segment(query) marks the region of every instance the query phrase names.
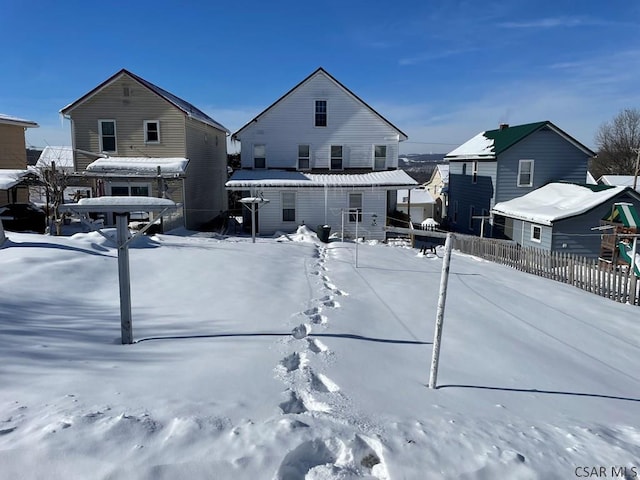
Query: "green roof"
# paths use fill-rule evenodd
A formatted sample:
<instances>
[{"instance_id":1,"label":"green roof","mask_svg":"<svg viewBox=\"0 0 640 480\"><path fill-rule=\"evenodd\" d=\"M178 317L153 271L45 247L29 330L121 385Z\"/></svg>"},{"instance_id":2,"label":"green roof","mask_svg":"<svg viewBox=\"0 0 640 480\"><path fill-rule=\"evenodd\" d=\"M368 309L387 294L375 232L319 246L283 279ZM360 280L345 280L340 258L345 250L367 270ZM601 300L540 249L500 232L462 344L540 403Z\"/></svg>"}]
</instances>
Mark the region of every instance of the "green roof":
<instances>
[{"instance_id":1,"label":"green roof","mask_svg":"<svg viewBox=\"0 0 640 480\"><path fill-rule=\"evenodd\" d=\"M551 122L545 121L509 127L502 129L497 129L484 132L484 137L494 140L493 152L496 156L529 135L549 124Z\"/></svg>"},{"instance_id":2,"label":"green roof","mask_svg":"<svg viewBox=\"0 0 640 480\"><path fill-rule=\"evenodd\" d=\"M449 153L444 157L449 160L488 159L495 159L502 153L525 138L534 133L543 129L548 129L556 133L591 157L597 154L567 134L549 121L542 121L527 124L512 126L505 125L503 128L482 132Z\"/></svg>"}]
</instances>

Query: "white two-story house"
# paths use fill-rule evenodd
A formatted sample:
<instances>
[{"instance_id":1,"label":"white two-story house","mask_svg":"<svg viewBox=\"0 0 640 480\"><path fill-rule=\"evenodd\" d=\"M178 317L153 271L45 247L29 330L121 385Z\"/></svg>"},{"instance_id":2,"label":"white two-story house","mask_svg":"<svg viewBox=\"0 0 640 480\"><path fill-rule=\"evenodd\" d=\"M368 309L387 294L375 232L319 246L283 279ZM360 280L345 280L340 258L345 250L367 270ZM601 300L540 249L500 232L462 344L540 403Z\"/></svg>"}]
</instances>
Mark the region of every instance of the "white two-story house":
<instances>
[{"instance_id":1,"label":"white two-story house","mask_svg":"<svg viewBox=\"0 0 640 480\"><path fill-rule=\"evenodd\" d=\"M241 142L241 169L235 172L226 185L228 190L240 192L241 196L268 199L259 210L256 222L257 231L265 236L279 231L291 232L304 223L314 229L319 225L329 225L334 233L344 229L345 235L353 237L358 225L358 235L370 239L385 239L384 227L388 212L396 208L396 190L414 187L418 183L398 167L399 142L407 139L406 135L322 68L319 68L235 133L231 138Z\"/></svg>"}]
</instances>

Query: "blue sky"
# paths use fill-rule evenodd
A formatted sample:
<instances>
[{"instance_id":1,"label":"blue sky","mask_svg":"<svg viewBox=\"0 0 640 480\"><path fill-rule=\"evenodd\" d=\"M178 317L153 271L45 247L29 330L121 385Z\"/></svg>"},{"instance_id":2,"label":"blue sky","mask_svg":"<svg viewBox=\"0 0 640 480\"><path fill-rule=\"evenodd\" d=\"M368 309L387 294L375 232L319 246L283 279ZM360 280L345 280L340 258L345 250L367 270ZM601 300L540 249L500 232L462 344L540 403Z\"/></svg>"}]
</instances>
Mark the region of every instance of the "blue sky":
<instances>
[{"instance_id":1,"label":"blue sky","mask_svg":"<svg viewBox=\"0 0 640 480\"><path fill-rule=\"evenodd\" d=\"M401 153L446 153L481 131L496 128L499 123L517 124L549 120L591 148L597 128L624 108L640 107L640 2L625 0L457 1L405 1L385 2L350 0L306 2L302 0L244 1L137 1L133 2L43 1L0 0L0 30L5 40L0 62L0 112L38 122L41 128L27 130L27 143L36 146L71 144L69 123L60 119L58 111L121 69L125 68L196 105L234 132L320 65L409 136L401 145Z\"/></svg>"}]
</instances>

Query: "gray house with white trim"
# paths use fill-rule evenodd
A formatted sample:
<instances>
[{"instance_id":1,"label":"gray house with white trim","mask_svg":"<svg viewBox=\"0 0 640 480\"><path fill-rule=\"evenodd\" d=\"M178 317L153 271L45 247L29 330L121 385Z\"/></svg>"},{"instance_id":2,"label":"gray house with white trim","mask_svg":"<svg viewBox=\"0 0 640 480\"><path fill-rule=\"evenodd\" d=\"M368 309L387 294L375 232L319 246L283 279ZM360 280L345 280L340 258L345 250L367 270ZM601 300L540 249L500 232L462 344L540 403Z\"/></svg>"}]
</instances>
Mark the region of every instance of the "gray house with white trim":
<instances>
[{"instance_id":1,"label":"gray house with white trim","mask_svg":"<svg viewBox=\"0 0 640 480\"><path fill-rule=\"evenodd\" d=\"M445 156L449 162L448 211L448 223L453 230L464 233L479 235L481 230L481 220L473 217L483 216L487 217L496 204L523 196L550 182L559 181L578 183L585 183L589 159L596 154L549 121L514 126L502 125L499 129L482 132ZM491 220L492 229L485 224L484 232L491 231L494 236L505 236L510 239L509 231L513 226Z\"/></svg>"},{"instance_id":2,"label":"gray house with white trim","mask_svg":"<svg viewBox=\"0 0 640 480\"><path fill-rule=\"evenodd\" d=\"M384 227L388 212L396 208L396 190L416 186L417 182L398 167L399 142L407 139L406 135L322 68L319 68L235 133L232 138L241 142L241 170L236 171L226 184L227 188L245 197L261 197L270 201L260 208L257 223L258 233L270 235L278 231L291 232L304 223L315 229L317 225L329 225L334 233L344 227L345 234L353 236L358 225L358 235L366 238L383 240L385 236Z\"/></svg>"}]
</instances>

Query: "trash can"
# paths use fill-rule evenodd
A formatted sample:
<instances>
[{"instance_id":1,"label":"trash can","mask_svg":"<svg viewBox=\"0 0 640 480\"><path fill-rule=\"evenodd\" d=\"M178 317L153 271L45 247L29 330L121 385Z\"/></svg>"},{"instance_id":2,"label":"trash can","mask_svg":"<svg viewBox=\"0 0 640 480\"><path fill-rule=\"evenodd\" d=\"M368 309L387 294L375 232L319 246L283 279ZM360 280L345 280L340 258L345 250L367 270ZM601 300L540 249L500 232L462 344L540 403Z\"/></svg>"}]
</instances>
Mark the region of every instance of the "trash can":
<instances>
[{"instance_id":1,"label":"trash can","mask_svg":"<svg viewBox=\"0 0 640 480\"><path fill-rule=\"evenodd\" d=\"M331 227L327 225L319 225L316 232L318 237L321 242L328 243L331 229Z\"/></svg>"}]
</instances>

